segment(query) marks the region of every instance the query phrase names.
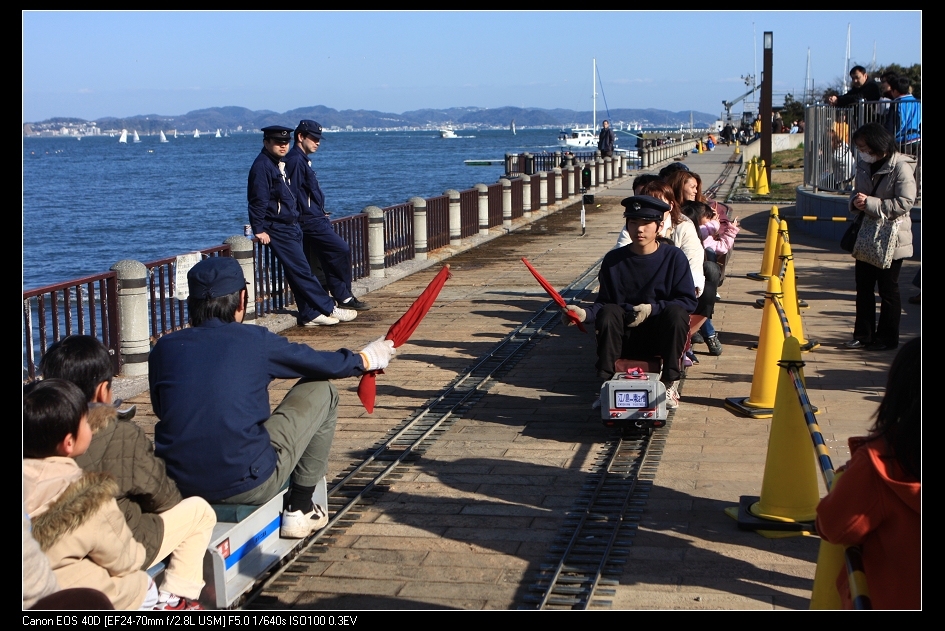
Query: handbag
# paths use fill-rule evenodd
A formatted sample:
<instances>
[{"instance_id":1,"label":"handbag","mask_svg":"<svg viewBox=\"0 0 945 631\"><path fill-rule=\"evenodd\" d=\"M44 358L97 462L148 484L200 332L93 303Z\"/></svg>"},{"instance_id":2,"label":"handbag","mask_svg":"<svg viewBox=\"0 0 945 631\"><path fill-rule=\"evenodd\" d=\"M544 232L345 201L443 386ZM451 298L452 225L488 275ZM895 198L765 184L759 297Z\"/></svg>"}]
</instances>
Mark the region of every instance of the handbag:
<instances>
[{"instance_id":1,"label":"handbag","mask_svg":"<svg viewBox=\"0 0 945 631\"><path fill-rule=\"evenodd\" d=\"M863 213L864 217L854 246L853 253L854 258L881 269L887 269L891 267L893 252L898 239L898 234L902 219L887 219L881 215L875 218Z\"/></svg>"},{"instance_id":2,"label":"handbag","mask_svg":"<svg viewBox=\"0 0 945 631\"><path fill-rule=\"evenodd\" d=\"M840 242L840 246L842 250L852 253L855 246L862 222L865 213L860 212L848 227L842 236Z\"/></svg>"}]
</instances>

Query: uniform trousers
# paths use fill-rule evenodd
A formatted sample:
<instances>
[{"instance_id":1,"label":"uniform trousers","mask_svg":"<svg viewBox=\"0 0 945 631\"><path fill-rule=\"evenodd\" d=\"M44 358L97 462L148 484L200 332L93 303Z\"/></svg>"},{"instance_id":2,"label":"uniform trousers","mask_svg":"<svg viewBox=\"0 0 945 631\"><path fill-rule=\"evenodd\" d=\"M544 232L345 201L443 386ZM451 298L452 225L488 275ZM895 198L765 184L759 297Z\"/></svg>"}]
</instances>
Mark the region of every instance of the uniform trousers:
<instances>
[{"instance_id":1,"label":"uniform trousers","mask_svg":"<svg viewBox=\"0 0 945 631\"><path fill-rule=\"evenodd\" d=\"M352 269L350 248L346 241L335 232L328 217L324 216L316 218L308 218L300 223L303 234L303 243L306 254L314 254L320 263L326 279L327 287L331 294L339 303L351 298Z\"/></svg>"},{"instance_id":2,"label":"uniform trousers","mask_svg":"<svg viewBox=\"0 0 945 631\"><path fill-rule=\"evenodd\" d=\"M287 281L294 294L299 313L299 323L311 321L322 314L330 315L334 308L334 302L312 273L302 247L302 231L298 225L270 224L266 230L270 237L270 247L281 263L285 271Z\"/></svg>"},{"instance_id":3,"label":"uniform trousers","mask_svg":"<svg viewBox=\"0 0 945 631\"><path fill-rule=\"evenodd\" d=\"M679 380L681 376L680 365L689 332L689 313L679 305L669 304L659 314L650 316L636 327L628 328L629 316L621 305L607 304L597 313L596 324L598 361L596 366L599 377L609 379L615 372L616 359L659 356L663 359L662 382L668 384Z\"/></svg>"}]
</instances>

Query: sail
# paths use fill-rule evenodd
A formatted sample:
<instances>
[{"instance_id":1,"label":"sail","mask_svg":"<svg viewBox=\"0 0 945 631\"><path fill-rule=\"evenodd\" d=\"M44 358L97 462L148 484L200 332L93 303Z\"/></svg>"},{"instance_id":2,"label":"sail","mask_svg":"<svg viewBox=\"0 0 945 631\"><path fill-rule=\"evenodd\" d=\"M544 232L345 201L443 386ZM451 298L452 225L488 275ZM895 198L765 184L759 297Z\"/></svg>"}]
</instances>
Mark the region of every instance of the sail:
<instances>
[{"instance_id":1,"label":"sail","mask_svg":"<svg viewBox=\"0 0 945 631\"><path fill-rule=\"evenodd\" d=\"M195 129L193 138L199 138L200 136L199 131L196 129Z\"/></svg>"},{"instance_id":2,"label":"sail","mask_svg":"<svg viewBox=\"0 0 945 631\"><path fill-rule=\"evenodd\" d=\"M515 121L513 118L510 125L511 134L516 135L516 130Z\"/></svg>"},{"instance_id":3,"label":"sail","mask_svg":"<svg viewBox=\"0 0 945 631\"><path fill-rule=\"evenodd\" d=\"M127 143L127 130L123 129L120 136L119 143Z\"/></svg>"},{"instance_id":4,"label":"sail","mask_svg":"<svg viewBox=\"0 0 945 631\"><path fill-rule=\"evenodd\" d=\"M168 139L162 129L160 132L160 142L163 143L167 143Z\"/></svg>"},{"instance_id":5,"label":"sail","mask_svg":"<svg viewBox=\"0 0 945 631\"><path fill-rule=\"evenodd\" d=\"M133 142L136 143L140 143L141 141L138 134L136 130L133 133Z\"/></svg>"},{"instance_id":6,"label":"sail","mask_svg":"<svg viewBox=\"0 0 945 631\"><path fill-rule=\"evenodd\" d=\"M222 131L219 129L216 131L215 138L220 138L222 137L220 132Z\"/></svg>"}]
</instances>

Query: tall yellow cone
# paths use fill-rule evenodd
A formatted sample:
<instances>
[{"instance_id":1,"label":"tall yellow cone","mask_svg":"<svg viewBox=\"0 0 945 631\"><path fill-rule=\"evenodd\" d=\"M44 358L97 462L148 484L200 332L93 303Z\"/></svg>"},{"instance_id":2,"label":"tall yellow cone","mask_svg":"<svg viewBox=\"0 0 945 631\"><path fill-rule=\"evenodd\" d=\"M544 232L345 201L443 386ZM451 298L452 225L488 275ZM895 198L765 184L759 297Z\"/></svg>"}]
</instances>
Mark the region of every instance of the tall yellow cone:
<instances>
[{"instance_id":1,"label":"tall yellow cone","mask_svg":"<svg viewBox=\"0 0 945 631\"><path fill-rule=\"evenodd\" d=\"M698 148L698 153L701 154L703 153L703 143L701 139L698 142L697 146Z\"/></svg>"},{"instance_id":2,"label":"tall yellow cone","mask_svg":"<svg viewBox=\"0 0 945 631\"><path fill-rule=\"evenodd\" d=\"M777 254L779 253L779 237L780 223L779 214L777 206L772 206L772 208L767 228L765 244L760 272L746 274L747 277L754 280L766 280L774 274L774 266Z\"/></svg>"},{"instance_id":3,"label":"tall yellow cone","mask_svg":"<svg viewBox=\"0 0 945 631\"><path fill-rule=\"evenodd\" d=\"M836 585L838 574L845 569L844 546L830 543L822 539L820 545L817 561L811 599L809 609L814 610L825 610L842 609L842 603ZM839 472L834 475L833 484L834 486L843 472Z\"/></svg>"},{"instance_id":4,"label":"tall yellow cone","mask_svg":"<svg viewBox=\"0 0 945 631\"><path fill-rule=\"evenodd\" d=\"M752 418L770 418L774 414L775 400L778 389L778 367L777 363L781 353L784 331L772 297L776 296L782 301L780 278L774 274L768 280L760 332L751 388L750 397L734 397L726 398L725 405L728 409ZM801 427L806 430L806 425Z\"/></svg>"},{"instance_id":5,"label":"tall yellow cone","mask_svg":"<svg viewBox=\"0 0 945 631\"><path fill-rule=\"evenodd\" d=\"M749 161L748 166L746 170L745 186L750 189L754 189L756 185L756 157L752 157Z\"/></svg>"},{"instance_id":6,"label":"tall yellow cone","mask_svg":"<svg viewBox=\"0 0 945 631\"><path fill-rule=\"evenodd\" d=\"M739 142L736 138L735 143L735 154L738 155L740 154Z\"/></svg>"},{"instance_id":7,"label":"tall yellow cone","mask_svg":"<svg viewBox=\"0 0 945 631\"><path fill-rule=\"evenodd\" d=\"M782 290L784 295L783 306L787 316L793 337L798 339L802 352L808 352L819 346L818 342L807 340L804 335L803 324L797 296L796 279L793 260L793 256L789 239L785 237L781 250L781 259L784 263L784 275L782 281ZM787 229L786 222L782 220L782 231L787 237Z\"/></svg>"},{"instance_id":8,"label":"tall yellow cone","mask_svg":"<svg viewBox=\"0 0 945 631\"><path fill-rule=\"evenodd\" d=\"M810 434L804 419L804 414L790 375L786 367L781 367L779 371L776 398L770 431L766 461L760 499L750 510L755 516L776 521L811 522L816 518L816 508L820 498L817 477L817 466ZM790 363L798 367L803 383L803 373L799 341L795 337L784 339L781 363Z\"/></svg>"},{"instance_id":9,"label":"tall yellow cone","mask_svg":"<svg viewBox=\"0 0 945 631\"><path fill-rule=\"evenodd\" d=\"M767 195L770 193L768 183L767 172L765 168L765 161L761 159L757 173L757 182L754 193L758 195Z\"/></svg>"}]
</instances>

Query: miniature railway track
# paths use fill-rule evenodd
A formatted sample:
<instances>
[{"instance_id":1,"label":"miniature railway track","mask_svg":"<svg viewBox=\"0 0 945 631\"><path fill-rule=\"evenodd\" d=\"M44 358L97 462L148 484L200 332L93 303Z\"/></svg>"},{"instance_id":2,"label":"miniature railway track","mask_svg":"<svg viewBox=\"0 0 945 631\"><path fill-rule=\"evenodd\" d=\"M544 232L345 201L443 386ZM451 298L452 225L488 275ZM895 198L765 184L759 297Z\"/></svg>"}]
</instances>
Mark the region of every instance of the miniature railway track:
<instances>
[{"instance_id":1,"label":"miniature railway track","mask_svg":"<svg viewBox=\"0 0 945 631\"><path fill-rule=\"evenodd\" d=\"M318 547L327 545L335 535L342 534L347 527L358 519L363 506L372 504L377 496L387 489L387 485L398 478L467 410L473 405L539 341L548 335L560 321L560 311L556 304L551 301L483 355L424 406L389 431L386 437L369 449L364 459L348 467L333 483L328 493L330 519L327 526L302 543L248 593L241 606L265 607L278 605L277 594L287 590L309 563L317 560ZM596 284L600 260L560 293L567 300L579 299L590 293Z\"/></svg>"},{"instance_id":2,"label":"miniature railway track","mask_svg":"<svg viewBox=\"0 0 945 631\"><path fill-rule=\"evenodd\" d=\"M595 467L573 508L569 513L550 552L556 555L539 569L536 579L525 596L526 608L549 609L581 609L610 607L618 578L623 572L643 507L650 491L671 421L666 426L652 431L630 431L605 443Z\"/></svg>"}]
</instances>

